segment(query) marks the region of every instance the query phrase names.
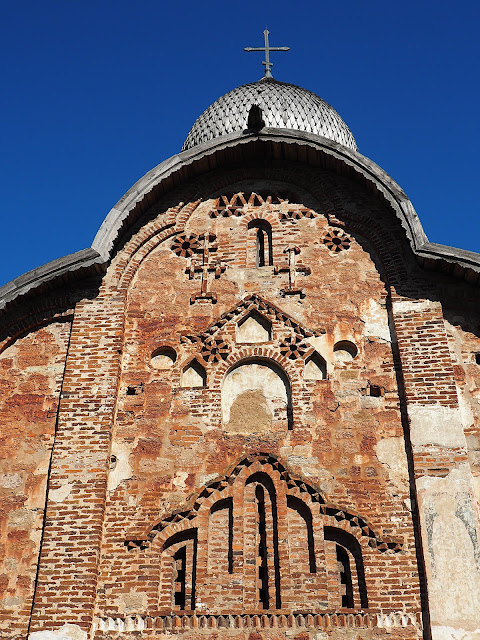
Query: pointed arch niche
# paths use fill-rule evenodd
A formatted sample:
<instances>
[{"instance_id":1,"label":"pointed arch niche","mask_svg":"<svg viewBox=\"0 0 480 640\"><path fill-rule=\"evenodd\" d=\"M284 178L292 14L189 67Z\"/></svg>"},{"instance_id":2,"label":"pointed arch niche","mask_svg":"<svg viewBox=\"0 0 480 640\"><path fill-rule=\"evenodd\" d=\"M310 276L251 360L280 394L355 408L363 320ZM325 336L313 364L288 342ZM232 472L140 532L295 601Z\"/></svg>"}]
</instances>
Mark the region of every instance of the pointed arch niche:
<instances>
[{"instance_id":1,"label":"pointed arch niche","mask_svg":"<svg viewBox=\"0 0 480 640\"><path fill-rule=\"evenodd\" d=\"M238 323L236 329L236 342L244 344L254 344L265 343L271 341L272 329L272 322L265 317L256 310L252 310L243 318Z\"/></svg>"},{"instance_id":2,"label":"pointed arch niche","mask_svg":"<svg viewBox=\"0 0 480 640\"><path fill-rule=\"evenodd\" d=\"M291 385L286 373L276 362L266 359L249 359L240 361L233 366L224 377L222 388L222 420L224 429L231 433L253 433L292 429Z\"/></svg>"}]
</instances>

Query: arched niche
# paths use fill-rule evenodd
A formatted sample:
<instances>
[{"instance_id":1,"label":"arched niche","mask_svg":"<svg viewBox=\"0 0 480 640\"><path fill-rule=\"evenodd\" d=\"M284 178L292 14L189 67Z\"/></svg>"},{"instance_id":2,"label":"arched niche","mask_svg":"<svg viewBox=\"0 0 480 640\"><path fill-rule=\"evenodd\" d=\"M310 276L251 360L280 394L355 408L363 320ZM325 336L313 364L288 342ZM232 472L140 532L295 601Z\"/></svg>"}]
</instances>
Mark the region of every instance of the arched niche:
<instances>
[{"instance_id":1,"label":"arched niche","mask_svg":"<svg viewBox=\"0 0 480 640\"><path fill-rule=\"evenodd\" d=\"M268 359L252 359L241 361L229 370L224 379L222 389L222 419L225 430L232 433L252 433L292 428L291 392L290 383L286 374L278 364Z\"/></svg>"},{"instance_id":2,"label":"arched niche","mask_svg":"<svg viewBox=\"0 0 480 640\"><path fill-rule=\"evenodd\" d=\"M152 353L151 360L151 366L156 369L163 370L170 369L176 361L177 355L174 349L170 347L166 346L162 346L157 349Z\"/></svg>"},{"instance_id":3,"label":"arched niche","mask_svg":"<svg viewBox=\"0 0 480 640\"><path fill-rule=\"evenodd\" d=\"M358 349L356 345L352 342L347 340L343 340L338 342L334 345L334 357L337 363L346 363L352 361L356 357L358 353Z\"/></svg>"},{"instance_id":4,"label":"arched niche","mask_svg":"<svg viewBox=\"0 0 480 640\"><path fill-rule=\"evenodd\" d=\"M272 323L266 318L255 310L250 312L247 316L243 318L238 322L236 330L236 339L237 343L255 344L269 342L271 338Z\"/></svg>"}]
</instances>

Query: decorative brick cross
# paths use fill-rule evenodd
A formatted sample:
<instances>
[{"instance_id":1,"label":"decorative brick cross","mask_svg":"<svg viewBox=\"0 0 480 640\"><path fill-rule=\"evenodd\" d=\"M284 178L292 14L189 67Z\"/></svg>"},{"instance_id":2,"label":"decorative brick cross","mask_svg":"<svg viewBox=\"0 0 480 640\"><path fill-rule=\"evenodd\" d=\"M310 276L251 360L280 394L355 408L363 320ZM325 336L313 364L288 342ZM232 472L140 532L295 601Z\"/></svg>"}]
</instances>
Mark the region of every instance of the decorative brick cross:
<instances>
[{"instance_id":1,"label":"decorative brick cross","mask_svg":"<svg viewBox=\"0 0 480 640\"><path fill-rule=\"evenodd\" d=\"M300 252L299 247L296 246L285 249L284 251L288 256L288 266L276 267L274 269L274 274L288 273L288 287L280 290L281 296L292 295L299 295L302 299L306 295L304 290L296 287L296 280L297 274L309 275L312 272L310 268L302 264L297 262L296 257Z\"/></svg>"},{"instance_id":2,"label":"decorative brick cross","mask_svg":"<svg viewBox=\"0 0 480 640\"><path fill-rule=\"evenodd\" d=\"M201 289L199 294L191 296L190 300L190 304L200 301L209 301L216 304L217 299L216 294L208 290L208 279L209 273L213 273L215 278L219 278L221 274L225 271L226 267L218 262L212 263L210 260L210 254L217 251L218 247L215 242L216 238L216 234L207 233L198 236L198 248L194 249L195 253L199 255L200 259L195 262L192 256L192 263L186 271L190 279L194 279L196 274L200 274L201 280Z\"/></svg>"}]
</instances>

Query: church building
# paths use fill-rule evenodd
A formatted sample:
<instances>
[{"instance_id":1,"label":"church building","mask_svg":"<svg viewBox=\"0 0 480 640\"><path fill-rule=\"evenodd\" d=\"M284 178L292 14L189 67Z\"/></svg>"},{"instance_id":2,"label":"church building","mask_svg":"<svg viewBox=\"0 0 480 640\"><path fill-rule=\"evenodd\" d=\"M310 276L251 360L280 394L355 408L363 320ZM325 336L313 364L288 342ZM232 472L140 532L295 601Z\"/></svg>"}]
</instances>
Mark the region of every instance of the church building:
<instances>
[{"instance_id":1,"label":"church building","mask_svg":"<svg viewBox=\"0 0 480 640\"><path fill-rule=\"evenodd\" d=\"M180 152L158 165L137 182L107 215L91 247L51 262L0 288L0 637L10 640L478 640L480 636L480 255L428 242L412 203L393 179L357 149L354 136L335 109L311 91L272 78L267 31L265 35L265 77L221 96L195 121Z\"/></svg>"}]
</instances>

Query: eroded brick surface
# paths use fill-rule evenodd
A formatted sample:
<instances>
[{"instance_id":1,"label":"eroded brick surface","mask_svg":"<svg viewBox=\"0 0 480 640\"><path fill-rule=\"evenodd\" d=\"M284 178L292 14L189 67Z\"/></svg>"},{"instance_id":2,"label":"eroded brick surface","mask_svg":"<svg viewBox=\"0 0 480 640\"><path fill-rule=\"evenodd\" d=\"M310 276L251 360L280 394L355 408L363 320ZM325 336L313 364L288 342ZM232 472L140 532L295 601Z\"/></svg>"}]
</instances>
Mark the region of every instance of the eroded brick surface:
<instances>
[{"instance_id":1,"label":"eroded brick surface","mask_svg":"<svg viewBox=\"0 0 480 640\"><path fill-rule=\"evenodd\" d=\"M295 638L419 638L428 619L425 569L429 580L434 625L464 625L455 619L456 585L462 571L474 585L477 571L465 554L452 569L452 592L442 613L443 579L455 539L472 540L472 558L479 557L474 515L469 502L469 472L477 467L477 371L478 327L468 331L473 319L456 322L435 285L449 280L427 276L414 261L397 218L359 185L322 170L285 165L278 169L216 171L170 193L167 200L153 203L144 220L123 243L98 288L77 304L66 364L50 478L50 491L31 627L34 633L76 624L73 634L107 638ZM15 438L14 421L41 400L55 411L62 357L59 343L67 337L67 325L53 324L17 341L3 355L11 438ZM20 532L29 542L16 547L29 585L13 588L11 596L18 599L18 638L27 626L46 479L27 462L38 484L36 520ZM44 471L55 424L39 412L30 456ZM460 595L473 612L477 609L475 588ZM416 507L419 500L426 564L424 568ZM12 496L29 494L27 485L6 487ZM11 376L22 396L12 409Z\"/></svg>"},{"instance_id":2,"label":"eroded brick surface","mask_svg":"<svg viewBox=\"0 0 480 640\"><path fill-rule=\"evenodd\" d=\"M55 428L58 400L63 374L70 327L69 321L49 325L20 337L0 354L1 453L0 474L1 507L0 518L1 541L0 574L1 591L0 602L0 633L7 637L14 637L25 634L32 601L45 504L47 476Z\"/></svg>"}]
</instances>

